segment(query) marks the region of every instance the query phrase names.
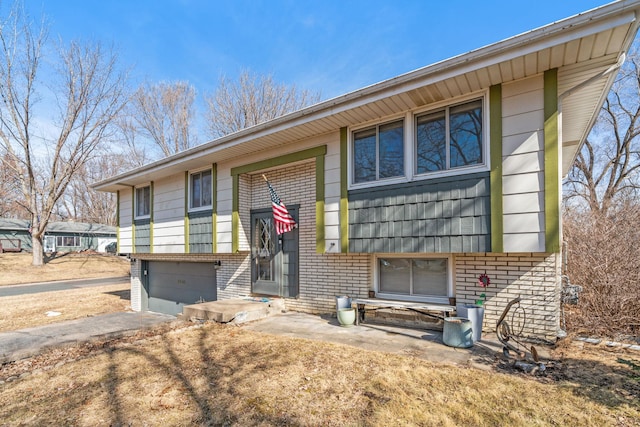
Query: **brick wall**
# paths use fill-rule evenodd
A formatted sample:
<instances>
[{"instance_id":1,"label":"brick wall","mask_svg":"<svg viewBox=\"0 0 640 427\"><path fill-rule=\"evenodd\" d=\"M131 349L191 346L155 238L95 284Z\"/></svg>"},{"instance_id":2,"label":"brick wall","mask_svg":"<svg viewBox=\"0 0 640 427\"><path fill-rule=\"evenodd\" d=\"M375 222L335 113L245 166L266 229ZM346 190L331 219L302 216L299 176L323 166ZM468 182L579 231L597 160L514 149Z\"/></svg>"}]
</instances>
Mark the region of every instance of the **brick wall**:
<instances>
[{"instance_id":1,"label":"brick wall","mask_svg":"<svg viewBox=\"0 0 640 427\"><path fill-rule=\"evenodd\" d=\"M142 261L137 259L132 259L130 265L130 273L131 291L130 295L131 309L135 311L142 311L142 305L141 298L142 294L141 269Z\"/></svg>"},{"instance_id":2,"label":"brick wall","mask_svg":"<svg viewBox=\"0 0 640 427\"><path fill-rule=\"evenodd\" d=\"M559 254L522 253L518 254L480 254L459 255L455 256L455 274L457 303L473 303L483 291L487 296L483 329L494 332L496 324L509 301L517 297L521 297L520 307L516 310L512 309L507 319L513 331L519 335L555 341L559 327L560 299L560 271L561 263ZM477 284L479 276L484 273L491 279L490 287L482 288Z\"/></svg>"},{"instance_id":3,"label":"brick wall","mask_svg":"<svg viewBox=\"0 0 640 427\"><path fill-rule=\"evenodd\" d=\"M298 219L299 225L299 297L285 300L287 309L312 313L326 313L335 311L335 296L344 295L366 297L372 282L369 270L371 256L364 254L333 254L329 255L316 253L315 182L315 163L312 161L268 171L266 175L273 187L286 205L299 205ZM260 173L251 177L251 209L270 208L271 202L266 184ZM250 273L246 280L250 281ZM248 224L245 229L250 228Z\"/></svg>"}]
</instances>

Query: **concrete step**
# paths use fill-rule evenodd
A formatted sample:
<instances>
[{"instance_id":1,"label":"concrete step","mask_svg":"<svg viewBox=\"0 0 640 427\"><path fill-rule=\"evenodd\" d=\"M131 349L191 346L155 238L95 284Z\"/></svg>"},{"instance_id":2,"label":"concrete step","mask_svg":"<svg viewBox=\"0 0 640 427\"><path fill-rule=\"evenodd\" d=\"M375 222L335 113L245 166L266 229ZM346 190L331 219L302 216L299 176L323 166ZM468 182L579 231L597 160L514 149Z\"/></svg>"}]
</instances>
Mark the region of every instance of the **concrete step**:
<instances>
[{"instance_id":1,"label":"concrete step","mask_svg":"<svg viewBox=\"0 0 640 427\"><path fill-rule=\"evenodd\" d=\"M219 323L233 323L237 324L264 318L273 314L282 313L285 309L284 300L277 298L249 298L245 299L234 299L214 301L188 305L183 308L182 318L193 321L200 320L212 320Z\"/></svg>"}]
</instances>

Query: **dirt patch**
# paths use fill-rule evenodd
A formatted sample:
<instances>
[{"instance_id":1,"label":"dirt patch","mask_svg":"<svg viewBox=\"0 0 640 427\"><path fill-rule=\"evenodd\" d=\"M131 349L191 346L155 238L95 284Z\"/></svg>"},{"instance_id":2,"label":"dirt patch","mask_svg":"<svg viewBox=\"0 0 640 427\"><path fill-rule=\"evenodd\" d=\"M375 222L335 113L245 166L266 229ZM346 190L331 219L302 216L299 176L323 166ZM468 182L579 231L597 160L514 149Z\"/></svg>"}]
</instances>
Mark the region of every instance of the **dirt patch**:
<instances>
[{"instance_id":1,"label":"dirt patch","mask_svg":"<svg viewBox=\"0 0 640 427\"><path fill-rule=\"evenodd\" d=\"M187 323L176 323L125 338L52 351L34 358L3 366L0 370L0 417L6 425L28 424L81 425L384 425L594 425L638 426L640 418L640 396L637 390L639 357L622 349L612 353L598 349L569 346L558 349L557 367L544 376L500 372L498 368L483 370L435 364L411 357L365 350L348 346L262 334L234 326L210 324L191 326Z\"/></svg>"},{"instance_id":2,"label":"dirt patch","mask_svg":"<svg viewBox=\"0 0 640 427\"><path fill-rule=\"evenodd\" d=\"M129 275L130 265L128 260L117 256L101 254L93 252L74 253L59 254L48 260L44 266L36 267L31 265L31 254L25 253L8 253L0 254L0 270L2 274L0 278L0 286L5 285L87 278L118 277Z\"/></svg>"}]
</instances>

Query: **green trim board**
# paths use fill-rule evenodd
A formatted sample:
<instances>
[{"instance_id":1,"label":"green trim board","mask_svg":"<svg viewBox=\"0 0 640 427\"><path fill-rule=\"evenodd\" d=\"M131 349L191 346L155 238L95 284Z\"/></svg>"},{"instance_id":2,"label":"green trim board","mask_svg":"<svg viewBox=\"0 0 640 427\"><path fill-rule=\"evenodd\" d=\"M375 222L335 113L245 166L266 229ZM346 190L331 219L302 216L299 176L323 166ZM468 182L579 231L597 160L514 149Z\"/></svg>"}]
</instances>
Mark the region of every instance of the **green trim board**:
<instances>
[{"instance_id":1,"label":"green trim board","mask_svg":"<svg viewBox=\"0 0 640 427\"><path fill-rule=\"evenodd\" d=\"M280 156L237 167L231 169L231 175L238 175L275 167L320 156L326 155L327 149L325 145L320 146Z\"/></svg>"},{"instance_id":2,"label":"green trim board","mask_svg":"<svg viewBox=\"0 0 640 427\"><path fill-rule=\"evenodd\" d=\"M212 167L212 172L211 176L212 184L212 253L217 253L217 164L213 162Z\"/></svg>"},{"instance_id":3,"label":"green trim board","mask_svg":"<svg viewBox=\"0 0 640 427\"><path fill-rule=\"evenodd\" d=\"M189 175L188 171L185 171L185 186L184 209L184 253L188 254L190 250L189 249L189 218L188 214L189 206Z\"/></svg>"},{"instance_id":4,"label":"green trim board","mask_svg":"<svg viewBox=\"0 0 640 427\"><path fill-rule=\"evenodd\" d=\"M544 72L544 178L545 200L545 250L549 253L559 253L561 245L560 238L560 174L559 163L560 155L558 123L559 118L558 103L558 69L553 69Z\"/></svg>"},{"instance_id":5,"label":"green trim board","mask_svg":"<svg viewBox=\"0 0 640 427\"><path fill-rule=\"evenodd\" d=\"M489 93L490 139L490 180L491 194L490 198L491 202L491 250L495 253L502 253L504 248L503 243L503 173L502 150L502 86L499 84L490 87Z\"/></svg>"},{"instance_id":6,"label":"green trim board","mask_svg":"<svg viewBox=\"0 0 640 427\"><path fill-rule=\"evenodd\" d=\"M324 165L320 168L318 164L319 161L324 162L324 157L327 151L327 147L324 145L304 150L236 167L231 169L232 183L232 252L235 253L239 251L239 227L240 223L239 206L239 175L288 164L313 158L316 158L316 189L318 185L318 175L320 169L321 178L324 188ZM324 214L319 217L316 214L316 230L318 226L317 222L320 219L324 222ZM324 246L324 241L319 244L317 235L316 248L321 244ZM324 230L321 235L324 237ZM317 208L317 199L316 201L316 210Z\"/></svg>"},{"instance_id":7,"label":"green trim board","mask_svg":"<svg viewBox=\"0 0 640 427\"><path fill-rule=\"evenodd\" d=\"M349 220L348 211L348 138L347 127L340 128L340 205L339 210L340 220L340 247L342 253L347 253L349 248L349 242L348 233L349 229L348 218Z\"/></svg>"},{"instance_id":8,"label":"green trim board","mask_svg":"<svg viewBox=\"0 0 640 427\"><path fill-rule=\"evenodd\" d=\"M239 174L232 174L232 253L236 253L239 252L239 227L240 223L239 208Z\"/></svg>"},{"instance_id":9,"label":"green trim board","mask_svg":"<svg viewBox=\"0 0 640 427\"><path fill-rule=\"evenodd\" d=\"M131 186L132 194L131 198L132 200L131 219L131 227L132 231L131 233L132 245L131 243L132 249L132 253L136 253L135 231L135 186Z\"/></svg>"},{"instance_id":10,"label":"green trim board","mask_svg":"<svg viewBox=\"0 0 640 427\"><path fill-rule=\"evenodd\" d=\"M315 205L316 219L316 253L325 253L325 173L324 175L325 167L325 161L324 154L316 157L315 169L316 193L316 201Z\"/></svg>"},{"instance_id":11,"label":"green trim board","mask_svg":"<svg viewBox=\"0 0 640 427\"><path fill-rule=\"evenodd\" d=\"M116 249L117 253L120 253L120 190L116 191L116 242L117 246Z\"/></svg>"},{"instance_id":12,"label":"green trim board","mask_svg":"<svg viewBox=\"0 0 640 427\"><path fill-rule=\"evenodd\" d=\"M149 241L149 254L154 252L153 248L154 226L154 183L152 180L150 183L150 218Z\"/></svg>"}]
</instances>

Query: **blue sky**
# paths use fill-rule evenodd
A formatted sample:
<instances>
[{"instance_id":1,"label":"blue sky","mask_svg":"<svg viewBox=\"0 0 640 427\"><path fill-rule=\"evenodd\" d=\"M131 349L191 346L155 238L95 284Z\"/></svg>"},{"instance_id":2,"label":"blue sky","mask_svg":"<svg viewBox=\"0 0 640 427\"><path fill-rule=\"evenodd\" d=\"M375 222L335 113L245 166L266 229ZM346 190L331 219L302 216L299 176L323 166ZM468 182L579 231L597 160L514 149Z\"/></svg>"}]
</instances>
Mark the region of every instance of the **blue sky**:
<instances>
[{"instance_id":1,"label":"blue sky","mask_svg":"<svg viewBox=\"0 0 640 427\"><path fill-rule=\"evenodd\" d=\"M134 80L165 81L186 80L194 85L199 95L213 91L220 76L235 77L245 68L261 74L272 74L276 81L320 92L323 99L334 97L573 15L607 3L603 1L584 0L490 1L366 0L283 1L239 0L228 1L198 0L24 0L28 13L35 17L44 14L49 21L51 36L65 41L84 40L113 44L120 53L122 63L132 67Z\"/></svg>"}]
</instances>

